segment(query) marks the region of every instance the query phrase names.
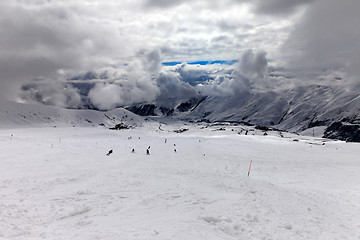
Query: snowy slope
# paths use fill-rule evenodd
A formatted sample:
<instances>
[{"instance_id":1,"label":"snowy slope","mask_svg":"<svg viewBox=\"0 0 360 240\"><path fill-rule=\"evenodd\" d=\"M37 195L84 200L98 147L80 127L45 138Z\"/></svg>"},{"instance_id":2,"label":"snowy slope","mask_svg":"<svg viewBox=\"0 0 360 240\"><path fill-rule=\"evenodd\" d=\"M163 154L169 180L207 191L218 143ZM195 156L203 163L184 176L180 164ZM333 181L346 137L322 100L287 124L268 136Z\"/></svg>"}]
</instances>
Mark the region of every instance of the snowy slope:
<instances>
[{"instance_id":1,"label":"snowy slope","mask_svg":"<svg viewBox=\"0 0 360 240\"><path fill-rule=\"evenodd\" d=\"M297 136L288 133L270 132L264 137L262 131L249 127L175 123L170 125L145 122L144 127L120 131L112 131L102 128L45 127L39 128L9 128L0 130L0 162L2 170L0 177L0 239L32 239L100 239L104 240L123 239L180 239L212 239L276 239L280 240L315 239L360 239L360 176L359 145ZM172 131L185 128L189 130L179 134ZM250 159L252 163L251 174L247 176ZM109 156L104 155L111 149L115 152ZM150 156L144 153L150 145ZM137 152L131 153L132 147Z\"/></svg>"},{"instance_id":2,"label":"snowy slope","mask_svg":"<svg viewBox=\"0 0 360 240\"><path fill-rule=\"evenodd\" d=\"M38 126L46 127L73 126L80 127L100 126L111 127L121 122L131 125L142 124L143 118L136 115L126 110L121 108L103 112L91 110L79 110L65 109L53 106L41 105L23 104L4 100L0 100L0 128L21 127L40 127Z\"/></svg>"}]
</instances>

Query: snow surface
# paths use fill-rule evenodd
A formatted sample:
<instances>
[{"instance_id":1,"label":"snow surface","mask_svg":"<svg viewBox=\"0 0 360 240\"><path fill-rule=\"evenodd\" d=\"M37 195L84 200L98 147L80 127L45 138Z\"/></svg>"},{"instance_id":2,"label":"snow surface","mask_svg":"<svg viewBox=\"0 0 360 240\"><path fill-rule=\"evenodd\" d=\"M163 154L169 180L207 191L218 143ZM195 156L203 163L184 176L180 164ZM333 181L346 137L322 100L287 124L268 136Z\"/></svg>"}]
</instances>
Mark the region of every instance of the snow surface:
<instances>
[{"instance_id":1,"label":"snow surface","mask_svg":"<svg viewBox=\"0 0 360 240\"><path fill-rule=\"evenodd\" d=\"M206 125L160 124L154 122L144 122L142 127L114 132L103 127L36 127L9 127L0 129L0 162L2 170L0 176L0 239L145 239L302 239L360 239L360 144L297 136L287 133L271 132L265 137L262 131L242 126L210 126ZM182 133L174 133L173 130L183 128L190 129ZM247 177L250 159L252 163L251 175ZM150 156L144 153L150 145ZM105 155L112 148L114 154ZM131 153L132 147L137 152Z\"/></svg>"}]
</instances>

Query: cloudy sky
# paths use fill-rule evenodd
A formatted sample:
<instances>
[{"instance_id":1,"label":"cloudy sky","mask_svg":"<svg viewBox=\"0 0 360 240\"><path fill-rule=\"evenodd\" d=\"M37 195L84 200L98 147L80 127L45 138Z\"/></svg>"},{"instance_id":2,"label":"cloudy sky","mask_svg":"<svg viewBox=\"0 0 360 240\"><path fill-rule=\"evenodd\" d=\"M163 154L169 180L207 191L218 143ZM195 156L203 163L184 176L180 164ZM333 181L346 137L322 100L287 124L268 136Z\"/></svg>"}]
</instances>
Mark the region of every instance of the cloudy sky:
<instances>
[{"instance_id":1,"label":"cloudy sky","mask_svg":"<svg viewBox=\"0 0 360 240\"><path fill-rule=\"evenodd\" d=\"M246 89L265 90L269 88L288 87L298 84L340 84L352 87L360 82L360 33L357 26L360 21L360 0L224 0L220 1L204 0L75 0L0 0L0 93L2 97L19 101L33 101L73 108L91 106L100 109L108 109L140 102L149 102L170 97L187 98L200 94L213 95L224 95L239 94ZM211 61L215 60L237 61L232 65L220 63L203 65L188 64L195 61ZM163 66L167 62L178 62L173 66Z\"/></svg>"}]
</instances>

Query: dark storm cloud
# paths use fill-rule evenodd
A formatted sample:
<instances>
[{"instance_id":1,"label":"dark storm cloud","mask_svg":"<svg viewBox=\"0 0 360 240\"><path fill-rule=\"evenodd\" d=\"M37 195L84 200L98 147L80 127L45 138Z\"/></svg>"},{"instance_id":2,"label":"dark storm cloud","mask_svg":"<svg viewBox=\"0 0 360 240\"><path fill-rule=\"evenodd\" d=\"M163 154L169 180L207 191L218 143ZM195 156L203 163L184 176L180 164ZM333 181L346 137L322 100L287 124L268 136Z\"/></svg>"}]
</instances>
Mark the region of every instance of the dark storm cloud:
<instances>
[{"instance_id":1,"label":"dark storm cloud","mask_svg":"<svg viewBox=\"0 0 360 240\"><path fill-rule=\"evenodd\" d=\"M155 49L146 54L144 65L147 71L151 72L152 73L158 73L160 70L162 66L161 52L160 49Z\"/></svg>"},{"instance_id":2,"label":"dark storm cloud","mask_svg":"<svg viewBox=\"0 0 360 240\"><path fill-rule=\"evenodd\" d=\"M239 60L238 64L239 68L239 72L244 76L249 79L252 79L257 81L266 79L268 62L266 56L266 52L262 51L255 52L251 50L249 50L244 52L244 53Z\"/></svg>"},{"instance_id":3,"label":"dark storm cloud","mask_svg":"<svg viewBox=\"0 0 360 240\"><path fill-rule=\"evenodd\" d=\"M261 0L256 0L252 2L254 5L254 10L259 13L261 13L273 15L287 15L292 13L300 6L302 6L313 2L317 0L265 0L267 1Z\"/></svg>"},{"instance_id":4,"label":"dark storm cloud","mask_svg":"<svg viewBox=\"0 0 360 240\"><path fill-rule=\"evenodd\" d=\"M255 12L263 14L278 15L288 15L295 11L299 7L317 0L265 0L227 0L217 1L195 0L181 0L177 1L159 0L144 0L144 5L147 7L168 8L172 8L181 5L186 4L198 6L207 7L213 9L219 9L230 8L236 5L249 4L253 8Z\"/></svg>"},{"instance_id":5,"label":"dark storm cloud","mask_svg":"<svg viewBox=\"0 0 360 240\"><path fill-rule=\"evenodd\" d=\"M195 0L166 1L162 0L128 0L120 1L106 0L102 1L84 0L73 1L63 0L54 1L38 0L2 0L0 6L0 95L16 99L16 91L23 87L21 97L27 101L35 101L67 107L80 107L79 95L94 107L105 110L121 105L151 101L173 95L179 97L194 96L200 91L205 94L234 95L246 89L265 90L272 80L271 86L287 86L288 76L301 81L327 81L331 79L354 78L359 75L359 33L356 29L359 18L359 0L349 0L343 2L332 0L231 0L217 1ZM183 65L170 68L162 66L161 61L185 61L218 60L240 60L232 66L215 65L198 67ZM279 64L268 78L268 58Z\"/></svg>"},{"instance_id":6,"label":"dark storm cloud","mask_svg":"<svg viewBox=\"0 0 360 240\"><path fill-rule=\"evenodd\" d=\"M82 103L80 94L78 89L67 83L62 81L37 80L30 84L23 85L21 95L22 100L29 102L39 102L48 105L52 105L67 108L78 108L82 107L83 103Z\"/></svg>"},{"instance_id":7,"label":"dark storm cloud","mask_svg":"<svg viewBox=\"0 0 360 240\"><path fill-rule=\"evenodd\" d=\"M0 58L0 93L1 97L9 98L14 99L19 88L21 84L27 80L35 77L41 75L47 75L52 73L52 71L56 70L58 66L56 63L52 62L45 58L37 57L33 56L26 59L19 57L4 54Z\"/></svg>"},{"instance_id":8,"label":"dark storm cloud","mask_svg":"<svg viewBox=\"0 0 360 240\"><path fill-rule=\"evenodd\" d=\"M356 0L339 1L333 0L318 0L311 5L297 26L296 25L289 38L284 46L283 50L289 53L288 60L288 67L309 73L316 72L327 72L327 76L331 70L337 71L341 70L346 72L349 79L354 77L360 81L360 72L359 68L360 64L360 32L356 29L360 21L360 16L359 12L360 6L360 1Z\"/></svg>"},{"instance_id":9,"label":"dark storm cloud","mask_svg":"<svg viewBox=\"0 0 360 240\"><path fill-rule=\"evenodd\" d=\"M96 61L103 61L112 57L110 49L122 45L121 41L118 42L111 40L114 35L113 31L109 28L103 27L101 23L90 19L82 14L76 6L64 4L62 0L57 3L26 1L1 1L0 6L0 90L1 96L14 99L18 90L23 83L38 77L44 77L50 79L57 79L59 73L65 69L69 71L86 69Z\"/></svg>"},{"instance_id":10,"label":"dark storm cloud","mask_svg":"<svg viewBox=\"0 0 360 240\"><path fill-rule=\"evenodd\" d=\"M145 0L145 6L148 7L154 7L167 8L177 6L187 2L192 2L189 0L180 0L176 1L162 0Z\"/></svg>"},{"instance_id":11,"label":"dark storm cloud","mask_svg":"<svg viewBox=\"0 0 360 240\"><path fill-rule=\"evenodd\" d=\"M170 72L166 73L163 73L158 77L157 82L158 85L160 90L160 94L158 98L159 99L174 99L172 98L179 99L186 99L197 96L198 94L196 89L188 83L182 80L181 76L178 74Z\"/></svg>"},{"instance_id":12,"label":"dark storm cloud","mask_svg":"<svg viewBox=\"0 0 360 240\"><path fill-rule=\"evenodd\" d=\"M53 59L55 53L54 49L59 49L66 51L67 42L62 40L58 34L65 35L65 32L55 32L50 27L46 25L46 19L49 14L53 15L54 21L66 18L66 12L58 11L53 9L49 12L43 11L29 11L24 8L10 5L10 6L0 6L0 37L0 57L1 85L0 90L2 95L15 94L6 91L7 87L14 88L18 87L19 83L24 81L26 78L30 79L37 76L50 74L58 69L61 64L61 56L58 55L58 60ZM63 62L65 63L71 63L71 58ZM37 18L41 14L42 19Z\"/></svg>"}]
</instances>

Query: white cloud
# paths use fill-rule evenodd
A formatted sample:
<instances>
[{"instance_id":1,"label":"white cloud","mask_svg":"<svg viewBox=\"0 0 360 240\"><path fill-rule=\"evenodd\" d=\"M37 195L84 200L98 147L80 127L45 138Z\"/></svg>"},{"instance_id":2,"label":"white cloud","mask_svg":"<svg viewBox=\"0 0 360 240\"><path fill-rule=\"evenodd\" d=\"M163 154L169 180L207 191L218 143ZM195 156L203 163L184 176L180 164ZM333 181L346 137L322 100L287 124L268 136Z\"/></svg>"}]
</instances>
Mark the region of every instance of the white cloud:
<instances>
[{"instance_id":1,"label":"white cloud","mask_svg":"<svg viewBox=\"0 0 360 240\"><path fill-rule=\"evenodd\" d=\"M203 92L218 94L232 94L246 88L264 89L270 86L276 86L267 79L273 80L280 84L280 78L267 78L267 58L288 63L286 72L281 79L285 84L286 74L295 74L299 80L306 80L305 72L316 81L324 81L331 76L340 76L357 82L359 74L359 33L356 28L359 17L359 0L348 0L344 2L332 0L272 0L266 1L232 0L216 1L194 0L171 1L155 0L126 0L122 1L106 0L102 1L88 0L69 1L65 0L54 1L36 0L0 1L0 94L9 98L16 99L21 85L32 82L37 78L64 81L80 74L95 72L99 79L92 79L92 85L98 84L92 91L91 100L94 105L104 108L144 101L152 101L160 96L164 97L177 89L181 96L194 95L194 80L204 77L208 81L197 87ZM227 69L204 66L198 68L187 66L170 70L162 67L161 61L228 60L236 59L241 56L237 66ZM104 90L115 94L102 102L100 98L105 97ZM336 69L338 74L328 73L331 68ZM348 75L340 74L341 69ZM52 86L61 88L61 84ZM60 106L64 101L60 98Z\"/></svg>"},{"instance_id":2,"label":"white cloud","mask_svg":"<svg viewBox=\"0 0 360 240\"><path fill-rule=\"evenodd\" d=\"M161 55L160 50L156 49L149 52L144 52L138 53L138 58L127 65L124 70L120 70L118 74L116 68L111 75L107 75L108 78L98 83L89 91L88 96L91 103L97 108L103 110L107 110L116 107L129 105L135 103L146 102L150 102L156 99L160 92L156 79L159 73L161 66Z\"/></svg>"},{"instance_id":3,"label":"white cloud","mask_svg":"<svg viewBox=\"0 0 360 240\"><path fill-rule=\"evenodd\" d=\"M65 82L60 81L56 80L39 80L30 84L23 86L23 90L21 93L21 97L22 101L29 102L40 102L48 105L52 105L67 108L77 108L82 107L82 102L81 97L78 90Z\"/></svg>"},{"instance_id":4,"label":"white cloud","mask_svg":"<svg viewBox=\"0 0 360 240\"><path fill-rule=\"evenodd\" d=\"M198 93L196 89L188 83L182 80L180 74L172 72L166 72L168 73L163 73L158 77L157 82L158 85L160 90L160 94L158 98L159 99L168 99L172 98L179 99L187 99L198 96Z\"/></svg>"},{"instance_id":5,"label":"white cloud","mask_svg":"<svg viewBox=\"0 0 360 240\"><path fill-rule=\"evenodd\" d=\"M106 110L114 108L124 104L124 98L121 94L123 90L123 88L116 84L101 83L97 83L93 89L91 89L88 96L92 104L97 108L101 110Z\"/></svg>"},{"instance_id":6,"label":"white cloud","mask_svg":"<svg viewBox=\"0 0 360 240\"><path fill-rule=\"evenodd\" d=\"M241 55L237 64L233 65L231 71L220 71L220 73L215 74L215 79L204 83L195 87L204 95L221 96L227 96L236 97L239 95L255 90L264 90L265 88L270 86L268 75L268 63L265 51L259 51L247 50Z\"/></svg>"}]
</instances>

